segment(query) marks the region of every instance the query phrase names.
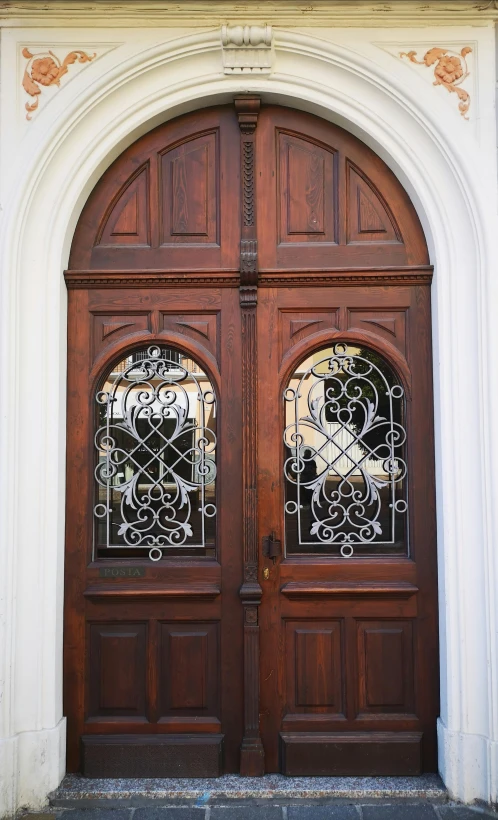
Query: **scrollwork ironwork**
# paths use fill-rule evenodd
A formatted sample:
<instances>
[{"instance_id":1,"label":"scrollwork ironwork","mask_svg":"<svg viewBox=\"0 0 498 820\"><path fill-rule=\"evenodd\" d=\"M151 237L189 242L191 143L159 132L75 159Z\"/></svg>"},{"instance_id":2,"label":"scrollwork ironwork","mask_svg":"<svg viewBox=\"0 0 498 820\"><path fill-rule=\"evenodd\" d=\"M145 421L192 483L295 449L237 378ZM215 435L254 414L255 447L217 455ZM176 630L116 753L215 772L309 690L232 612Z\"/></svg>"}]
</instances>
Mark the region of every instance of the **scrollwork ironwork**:
<instances>
[{"instance_id":1,"label":"scrollwork ironwork","mask_svg":"<svg viewBox=\"0 0 498 820\"><path fill-rule=\"evenodd\" d=\"M214 488L216 475L215 395L211 383L201 384L202 370L193 362L187 367L188 360L179 353L152 346L141 353L133 355L118 366L95 398L100 410L100 425L95 435L95 446L99 455L94 477L101 489L93 513L105 527L105 548L147 549L151 560L161 560L164 550L182 547L197 549L206 547L206 521L216 516Z\"/></svg>"},{"instance_id":2,"label":"scrollwork ironwork","mask_svg":"<svg viewBox=\"0 0 498 820\"><path fill-rule=\"evenodd\" d=\"M392 549L396 542L396 518L407 514L406 481L407 466L404 457L406 434L403 423L404 390L380 357L371 352L339 343L322 358L296 372L284 393L288 421L284 434L287 456L285 460L286 496L285 510L288 517L297 519L298 550L314 551L335 546L343 557L351 557L356 546Z\"/></svg>"}]
</instances>

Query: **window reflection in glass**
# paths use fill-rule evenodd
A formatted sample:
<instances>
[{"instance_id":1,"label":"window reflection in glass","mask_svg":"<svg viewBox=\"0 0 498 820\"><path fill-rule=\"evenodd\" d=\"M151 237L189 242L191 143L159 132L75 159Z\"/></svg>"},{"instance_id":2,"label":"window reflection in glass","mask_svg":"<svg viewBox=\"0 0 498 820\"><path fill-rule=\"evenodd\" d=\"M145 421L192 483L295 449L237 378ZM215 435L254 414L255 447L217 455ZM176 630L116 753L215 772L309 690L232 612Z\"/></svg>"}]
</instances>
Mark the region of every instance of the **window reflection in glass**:
<instances>
[{"instance_id":1,"label":"window reflection in glass","mask_svg":"<svg viewBox=\"0 0 498 820\"><path fill-rule=\"evenodd\" d=\"M286 540L286 553L315 553L348 557L353 555L406 553L408 507L407 502L405 447L406 443L404 390L393 372L381 356L370 349L338 343L309 357L296 369L284 393L285 414L284 453Z\"/></svg>"},{"instance_id":2,"label":"window reflection in glass","mask_svg":"<svg viewBox=\"0 0 498 820\"><path fill-rule=\"evenodd\" d=\"M196 362L178 350L156 346L135 351L115 365L96 395L97 421L95 444L98 459L95 471L97 497L94 510L96 525L96 553L98 557L148 557L155 562L168 555L215 555L216 485L216 402L214 390L208 376Z\"/></svg>"}]
</instances>

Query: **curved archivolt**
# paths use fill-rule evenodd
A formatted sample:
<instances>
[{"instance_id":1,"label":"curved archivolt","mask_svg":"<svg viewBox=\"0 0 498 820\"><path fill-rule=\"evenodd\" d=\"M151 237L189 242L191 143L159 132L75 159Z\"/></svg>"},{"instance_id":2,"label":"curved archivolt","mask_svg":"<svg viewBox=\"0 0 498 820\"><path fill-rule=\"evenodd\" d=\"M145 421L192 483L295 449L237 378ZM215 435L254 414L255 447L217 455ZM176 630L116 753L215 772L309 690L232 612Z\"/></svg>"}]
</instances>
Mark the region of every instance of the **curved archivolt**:
<instances>
[{"instance_id":1,"label":"curved archivolt","mask_svg":"<svg viewBox=\"0 0 498 820\"><path fill-rule=\"evenodd\" d=\"M179 351L153 346L134 352L115 366L96 396L98 412L98 428L95 435L97 496L94 512L96 519L96 547L101 556L114 557L118 551L140 555L146 550L151 560L159 560L169 551L187 550L195 554L214 546L214 520L216 513L215 485L216 479L216 398L212 384L200 366Z\"/></svg>"},{"instance_id":2,"label":"curved archivolt","mask_svg":"<svg viewBox=\"0 0 498 820\"><path fill-rule=\"evenodd\" d=\"M356 551L381 553L406 551L407 490L406 485L407 466L405 461L404 390L383 358L369 349L339 343L310 357L297 368L284 392L286 418L284 471L286 482L286 543L288 552L323 552L349 557Z\"/></svg>"}]
</instances>

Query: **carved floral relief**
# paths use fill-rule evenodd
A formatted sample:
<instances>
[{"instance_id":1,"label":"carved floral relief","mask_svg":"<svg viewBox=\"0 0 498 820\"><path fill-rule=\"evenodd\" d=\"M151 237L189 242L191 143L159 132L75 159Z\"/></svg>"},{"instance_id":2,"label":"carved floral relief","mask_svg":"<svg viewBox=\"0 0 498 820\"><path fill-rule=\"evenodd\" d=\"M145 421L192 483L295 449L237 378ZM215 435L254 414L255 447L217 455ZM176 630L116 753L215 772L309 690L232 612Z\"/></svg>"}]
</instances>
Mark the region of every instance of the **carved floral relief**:
<instances>
[{"instance_id":1,"label":"carved floral relief","mask_svg":"<svg viewBox=\"0 0 498 820\"><path fill-rule=\"evenodd\" d=\"M433 85L442 85L448 92L456 94L459 100L458 107L461 115L466 119L471 103L470 94L460 86L470 74L466 58L472 50L468 45L458 53L449 49L434 47L428 50L424 55L422 60L416 59L417 51L400 52L399 56L408 58L411 62L433 68L435 79Z\"/></svg>"},{"instance_id":2,"label":"carved floral relief","mask_svg":"<svg viewBox=\"0 0 498 820\"><path fill-rule=\"evenodd\" d=\"M80 49L69 52L62 61L50 50L34 54L26 47L22 49L22 54L28 61L24 73L22 83L24 89L28 95L33 98L32 102L26 102L25 107L27 112L26 119L30 120L34 111L39 107L39 96L42 92L43 87L60 86L60 80L68 71L69 66L76 62L85 63L92 61L97 55L90 55Z\"/></svg>"}]
</instances>

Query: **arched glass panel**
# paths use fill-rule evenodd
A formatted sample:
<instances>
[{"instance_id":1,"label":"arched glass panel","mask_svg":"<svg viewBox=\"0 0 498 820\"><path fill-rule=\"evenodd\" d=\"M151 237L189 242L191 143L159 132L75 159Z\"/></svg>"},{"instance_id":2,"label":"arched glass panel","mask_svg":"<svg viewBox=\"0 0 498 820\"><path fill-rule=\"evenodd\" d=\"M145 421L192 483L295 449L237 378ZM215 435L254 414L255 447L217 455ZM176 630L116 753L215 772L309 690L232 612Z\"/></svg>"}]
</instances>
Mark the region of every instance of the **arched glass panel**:
<instances>
[{"instance_id":1,"label":"arched glass panel","mask_svg":"<svg viewBox=\"0 0 498 820\"><path fill-rule=\"evenodd\" d=\"M349 556L361 554L405 554L407 550L407 521L408 517L405 415L404 389L392 370L379 354L363 347L337 343L310 356L296 368L284 392L285 420L284 446L286 553L305 553Z\"/></svg>"},{"instance_id":2,"label":"arched glass panel","mask_svg":"<svg viewBox=\"0 0 498 820\"><path fill-rule=\"evenodd\" d=\"M115 365L96 395L97 423L95 446L97 453L95 519L95 557L147 557L155 562L168 555L215 555L216 477L216 400L213 385L199 364L178 350L156 346L138 349Z\"/></svg>"}]
</instances>

